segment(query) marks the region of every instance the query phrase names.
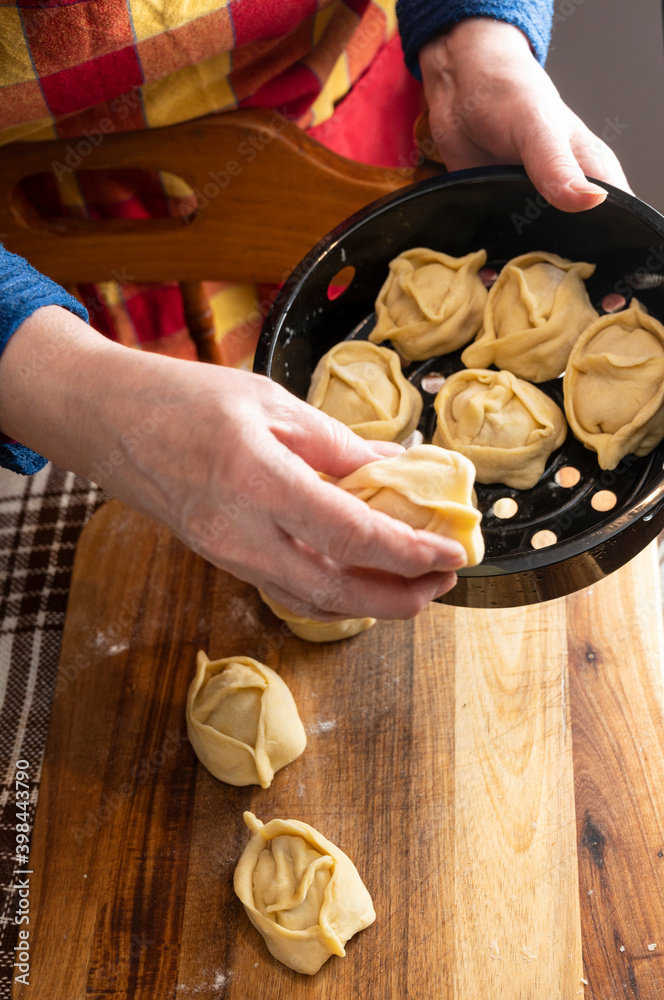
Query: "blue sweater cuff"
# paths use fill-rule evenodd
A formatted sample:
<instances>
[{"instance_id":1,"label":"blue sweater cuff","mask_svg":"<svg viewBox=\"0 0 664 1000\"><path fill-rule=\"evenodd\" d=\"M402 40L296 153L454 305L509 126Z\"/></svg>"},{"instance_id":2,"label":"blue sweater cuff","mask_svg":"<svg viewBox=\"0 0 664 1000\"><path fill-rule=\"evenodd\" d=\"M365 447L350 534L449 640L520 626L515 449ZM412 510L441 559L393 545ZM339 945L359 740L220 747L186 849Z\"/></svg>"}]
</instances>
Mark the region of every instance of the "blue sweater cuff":
<instances>
[{"instance_id":1,"label":"blue sweater cuff","mask_svg":"<svg viewBox=\"0 0 664 1000\"><path fill-rule=\"evenodd\" d=\"M65 308L87 322L88 318L87 310L59 285L33 268L25 259L8 251L0 244L0 354L4 350L10 338L20 325L39 308L48 305L57 305ZM29 475L39 471L48 461L22 444L0 437L0 466L21 474Z\"/></svg>"},{"instance_id":2,"label":"blue sweater cuff","mask_svg":"<svg viewBox=\"0 0 664 1000\"><path fill-rule=\"evenodd\" d=\"M529 39L537 59L543 65L545 61L551 36L553 13L553 0L440 0L436 3L426 0L398 0L396 8L400 32L406 63L411 73L420 81L419 51L429 41L453 24L465 19L475 17L487 17L509 23L521 29Z\"/></svg>"}]
</instances>

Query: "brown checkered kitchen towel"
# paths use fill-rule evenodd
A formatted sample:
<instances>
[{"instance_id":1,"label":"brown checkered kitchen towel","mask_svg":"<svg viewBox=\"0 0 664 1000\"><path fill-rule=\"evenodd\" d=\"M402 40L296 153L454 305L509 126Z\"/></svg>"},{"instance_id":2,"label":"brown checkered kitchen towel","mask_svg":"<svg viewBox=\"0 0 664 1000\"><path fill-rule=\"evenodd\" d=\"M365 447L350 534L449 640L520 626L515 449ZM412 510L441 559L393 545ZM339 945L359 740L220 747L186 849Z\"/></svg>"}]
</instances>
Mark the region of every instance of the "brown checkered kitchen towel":
<instances>
[{"instance_id":1,"label":"brown checkered kitchen towel","mask_svg":"<svg viewBox=\"0 0 664 1000\"><path fill-rule=\"evenodd\" d=\"M80 530L107 496L86 480L49 465L35 476L25 477L0 469L0 1000L9 1000L18 927L16 921L19 903L16 870L17 833L26 817L32 826L74 557ZM25 761L30 767L17 773L17 761Z\"/></svg>"}]
</instances>

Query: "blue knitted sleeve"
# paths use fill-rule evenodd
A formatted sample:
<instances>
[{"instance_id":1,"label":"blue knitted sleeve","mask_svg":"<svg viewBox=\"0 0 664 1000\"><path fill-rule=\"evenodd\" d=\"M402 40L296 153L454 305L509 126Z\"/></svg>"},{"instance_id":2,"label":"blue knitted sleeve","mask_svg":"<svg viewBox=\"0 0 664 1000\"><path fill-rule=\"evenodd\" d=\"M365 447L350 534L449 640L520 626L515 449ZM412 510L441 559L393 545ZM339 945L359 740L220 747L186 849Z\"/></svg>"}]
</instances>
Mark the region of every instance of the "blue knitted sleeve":
<instances>
[{"instance_id":1,"label":"blue knitted sleeve","mask_svg":"<svg viewBox=\"0 0 664 1000\"><path fill-rule=\"evenodd\" d=\"M551 34L553 15L553 0L398 0L396 8L401 38L407 65L413 75L421 80L418 58L420 49L428 42L447 27L464 19L474 17L487 17L513 24L524 32L531 42L535 55L542 65L545 61Z\"/></svg>"},{"instance_id":2,"label":"blue knitted sleeve","mask_svg":"<svg viewBox=\"0 0 664 1000\"><path fill-rule=\"evenodd\" d=\"M4 350L10 338L20 325L40 307L50 305L62 306L83 320L88 321L87 311L77 300L56 283L38 272L23 258L9 252L0 244L0 353ZM0 466L25 475L36 473L46 464L46 459L19 443L0 435Z\"/></svg>"}]
</instances>

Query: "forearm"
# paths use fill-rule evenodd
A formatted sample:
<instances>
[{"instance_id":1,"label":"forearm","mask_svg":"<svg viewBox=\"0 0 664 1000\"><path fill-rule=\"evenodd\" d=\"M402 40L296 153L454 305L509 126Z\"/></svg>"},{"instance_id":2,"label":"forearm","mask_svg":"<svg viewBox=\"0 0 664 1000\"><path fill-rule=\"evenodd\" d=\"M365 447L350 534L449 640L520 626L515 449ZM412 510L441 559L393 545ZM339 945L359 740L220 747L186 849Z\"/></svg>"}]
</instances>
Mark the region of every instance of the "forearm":
<instances>
[{"instance_id":1,"label":"forearm","mask_svg":"<svg viewBox=\"0 0 664 1000\"><path fill-rule=\"evenodd\" d=\"M39 309L18 328L0 358L0 431L28 446L58 465L90 479L133 506L175 527L178 519L173 502L155 482L153 467L170 462L176 471L182 456L173 453L177 419L187 421L174 397L181 365L188 371L189 363L130 349L110 341L63 308L50 306Z\"/></svg>"},{"instance_id":2,"label":"forearm","mask_svg":"<svg viewBox=\"0 0 664 1000\"><path fill-rule=\"evenodd\" d=\"M50 305L39 308L21 324L8 342L0 359L0 431L33 449L59 465L84 475L89 472L90 452L104 447L92 444L93 434L99 435L99 424L89 409L99 403L108 390L108 383L116 353L125 350L108 341L77 317L60 306Z\"/></svg>"},{"instance_id":3,"label":"forearm","mask_svg":"<svg viewBox=\"0 0 664 1000\"><path fill-rule=\"evenodd\" d=\"M87 312L83 306L60 286L34 269L25 259L9 252L0 243L0 357L24 321L40 308L55 305L83 320L87 320ZM44 466L45 458L9 437L0 439L0 465L19 473L32 474Z\"/></svg>"}]
</instances>

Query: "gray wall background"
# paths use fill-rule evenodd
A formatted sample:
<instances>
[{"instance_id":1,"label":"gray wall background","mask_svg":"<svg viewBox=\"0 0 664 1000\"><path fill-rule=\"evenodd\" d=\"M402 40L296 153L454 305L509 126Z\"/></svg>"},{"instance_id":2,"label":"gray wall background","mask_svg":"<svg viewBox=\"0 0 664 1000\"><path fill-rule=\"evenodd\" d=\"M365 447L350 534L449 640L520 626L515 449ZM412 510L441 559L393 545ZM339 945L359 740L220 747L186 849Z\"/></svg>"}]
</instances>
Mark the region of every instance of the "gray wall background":
<instances>
[{"instance_id":1,"label":"gray wall background","mask_svg":"<svg viewBox=\"0 0 664 1000\"><path fill-rule=\"evenodd\" d=\"M546 68L565 101L598 136L610 139L610 145L620 160L634 193L664 214L664 41L661 0L556 0L553 35Z\"/></svg>"}]
</instances>

